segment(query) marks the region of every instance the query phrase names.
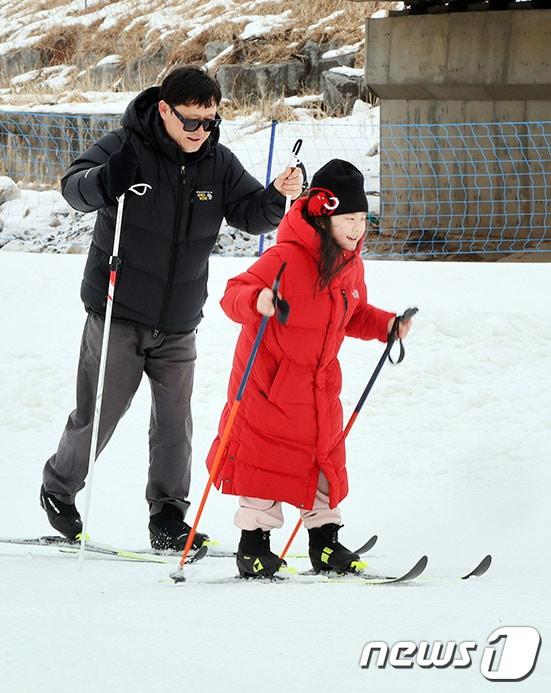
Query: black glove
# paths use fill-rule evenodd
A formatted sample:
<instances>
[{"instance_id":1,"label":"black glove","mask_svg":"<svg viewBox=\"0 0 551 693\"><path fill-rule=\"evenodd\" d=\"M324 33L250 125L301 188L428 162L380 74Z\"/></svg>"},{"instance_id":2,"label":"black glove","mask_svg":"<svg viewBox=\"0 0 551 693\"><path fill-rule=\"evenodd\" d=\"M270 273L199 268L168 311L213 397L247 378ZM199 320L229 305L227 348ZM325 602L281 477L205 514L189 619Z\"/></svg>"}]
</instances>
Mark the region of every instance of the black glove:
<instances>
[{"instance_id":1,"label":"black glove","mask_svg":"<svg viewBox=\"0 0 551 693\"><path fill-rule=\"evenodd\" d=\"M106 162L101 173L102 181L106 192L109 197L114 200L124 193L135 183L138 169L138 163L134 149L127 141L124 141L120 149L114 152Z\"/></svg>"}]
</instances>

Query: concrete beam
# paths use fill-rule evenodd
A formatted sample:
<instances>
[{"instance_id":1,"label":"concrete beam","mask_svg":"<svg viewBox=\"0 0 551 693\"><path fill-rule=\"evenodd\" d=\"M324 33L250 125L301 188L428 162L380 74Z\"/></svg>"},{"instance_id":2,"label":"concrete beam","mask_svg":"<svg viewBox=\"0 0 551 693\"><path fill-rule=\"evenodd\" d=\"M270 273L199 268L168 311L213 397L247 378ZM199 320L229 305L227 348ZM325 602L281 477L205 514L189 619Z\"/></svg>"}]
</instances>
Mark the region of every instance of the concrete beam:
<instances>
[{"instance_id":1,"label":"concrete beam","mask_svg":"<svg viewBox=\"0 0 551 693\"><path fill-rule=\"evenodd\" d=\"M366 20L366 83L383 99L407 98L412 99L511 99L534 100L551 98L551 10L534 10L525 12L511 11L489 13L471 12L440 15L405 16Z\"/></svg>"}]
</instances>

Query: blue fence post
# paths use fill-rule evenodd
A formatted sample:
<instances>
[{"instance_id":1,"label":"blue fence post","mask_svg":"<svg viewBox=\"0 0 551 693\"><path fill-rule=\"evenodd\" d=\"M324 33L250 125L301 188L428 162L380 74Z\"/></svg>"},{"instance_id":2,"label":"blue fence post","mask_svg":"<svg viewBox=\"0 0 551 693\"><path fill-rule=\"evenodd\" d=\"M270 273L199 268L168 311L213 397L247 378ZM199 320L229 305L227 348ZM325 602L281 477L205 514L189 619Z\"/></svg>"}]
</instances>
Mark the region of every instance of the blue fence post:
<instances>
[{"instance_id":1,"label":"blue fence post","mask_svg":"<svg viewBox=\"0 0 551 693\"><path fill-rule=\"evenodd\" d=\"M273 157L275 140L276 129L278 122L277 120L273 119L271 125L271 130L270 141L267 165L266 180L266 186L267 188L271 181L271 174ZM262 255L264 248L264 241L265 235L261 234L259 239L258 256Z\"/></svg>"}]
</instances>

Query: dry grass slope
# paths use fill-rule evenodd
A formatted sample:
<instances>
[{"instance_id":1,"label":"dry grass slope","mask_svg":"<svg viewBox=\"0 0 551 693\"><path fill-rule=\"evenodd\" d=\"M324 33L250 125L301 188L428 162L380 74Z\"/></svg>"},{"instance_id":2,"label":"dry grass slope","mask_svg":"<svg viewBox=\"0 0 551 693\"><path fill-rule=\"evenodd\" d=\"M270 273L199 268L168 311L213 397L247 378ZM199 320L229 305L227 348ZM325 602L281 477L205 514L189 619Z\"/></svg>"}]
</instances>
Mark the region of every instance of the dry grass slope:
<instances>
[{"instance_id":1,"label":"dry grass slope","mask_svg":"<svg viewBox=\"0 0 551 693\"><path fill-rule=\"evenodd\" d=\"M162 54L167 66L177 63L205 63L204 45L210 41L232 42L234 49L224 60L228 62L277 62L300 50L306 41L331 42L341 45L357 43L363 39L365 18L381 7L393 7L391 2L351 2L347 0L308 0L301 2L294 0L223 0L151 0L119 2L106 2L102 0L74 0L68 3L57 0L23 0L17 3L0 0L0 54L5 53L8 43L26 41L40 51L40 67L72 63L81 69L92 66L107 55L118 54L124 63L141 58ZM269 33L244 39L239 38L248 23L270 16L274 27ZM144 86L136 83L135 88Z\"/></svg>"},{"instance_id":2,"label":"dry grass slope","mask_svg":"<svg viewBox=\"0 0 551 693\"><path fill-rule=\"evenodd\" d=\"M290 59L308 60L302 48L310 41L332 47L357 44L355 67L362 67L365 19L378 9L391 9L396 2L333 0L180 0L120 0L113 2L102 0L21 0L16 3L6 0L0 0L0 103L16 105L87 101L98 90L137 91L160 81L173 66L180 64L205 64L208 59L204 48L209 42L231 45L210 71L215 72L224 63L243 64L284 62ZM256 112L271 117L288 120L296 117L295 109L282 103L255 96L223 103L224 115L229 117ZM12 58L17 51L28 54L33 51L27 70L39 67L40 72L12 82L15 73L3 69L4 57ZM98 77L96 66L104 57L117 55L121 63L104 78ZM323 117L324 112L319 105L310 104L310 115Z\"/></svg>"}]
</instances>

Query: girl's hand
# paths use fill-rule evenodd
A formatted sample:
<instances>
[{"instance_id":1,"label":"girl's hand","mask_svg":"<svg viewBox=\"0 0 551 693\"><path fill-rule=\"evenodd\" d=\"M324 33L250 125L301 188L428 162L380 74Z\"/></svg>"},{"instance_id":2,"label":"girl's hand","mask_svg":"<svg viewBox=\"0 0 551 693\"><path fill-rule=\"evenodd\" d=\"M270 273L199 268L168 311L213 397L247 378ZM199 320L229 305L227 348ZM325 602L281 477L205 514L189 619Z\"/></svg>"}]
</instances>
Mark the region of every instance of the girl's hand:
<instances>
[{"instance_id":1,"label":"girl's hand","mask_svg":"<svg viewBox=\"0 0 551 693\"><path fill-rule=\"evenodd\" d=\"M407 320L400 320L399 328L398 333L398 338L402 340L406 338L407 334L408 334L412 324L411 318ZM387 334L390 334L396 318L391 318L388 323L387 330Z\"/></svg>"},{"instance_id":2,"label":"girl's hand","mask_svg":"<svg viewBox=\"0 0 551 693\"><path fill-rule=\"evenodd\" d=\"M257 299L256 308L259 313L264 316L269 317L273 316L275 312L274 302L273 297L273 292L270 288L265 288L260 291Z\"/></svg>"}]
</instances>

